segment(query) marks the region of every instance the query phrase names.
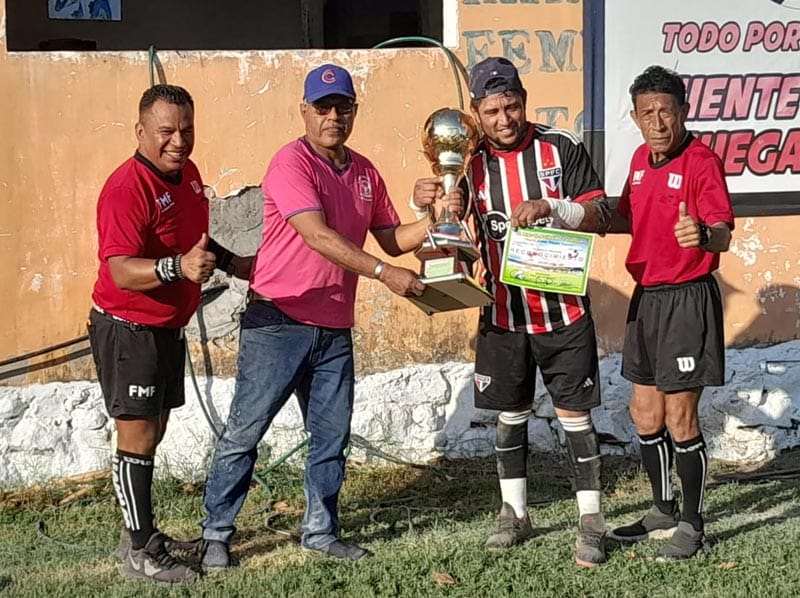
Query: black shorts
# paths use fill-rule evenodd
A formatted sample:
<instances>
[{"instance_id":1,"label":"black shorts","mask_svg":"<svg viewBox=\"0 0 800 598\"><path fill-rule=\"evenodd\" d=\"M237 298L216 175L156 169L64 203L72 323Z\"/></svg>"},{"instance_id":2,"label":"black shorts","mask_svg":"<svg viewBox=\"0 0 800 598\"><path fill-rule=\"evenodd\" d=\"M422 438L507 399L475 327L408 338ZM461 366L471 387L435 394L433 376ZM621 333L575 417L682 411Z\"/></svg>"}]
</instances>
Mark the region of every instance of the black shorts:
<instances>
[{"instance_id":1,"label":"black shorts","mask_svg":"<svg viewBox=\"0 0 800 598\"><path fill-rule=\"evenodd\" d=\"M542 378L556 408L577 411L587 411L600 404L600 386L595 329L591 315L588 313L576 322L547 333L533 334L509 331L494 326L484 318L481 322L477 342L474 380L475 386L475 407L505 411L522 411L532 408L535 394L536 368L541 370Z\"/></svg>"},{"instance_id":2,"label":"black shorts","mask_svg":"<svg viewBox=\"0 0 800 598\"><path fill-rule=\"evenodd\" d=\"M633 293L627 318L622 367L622 376L633 383L655 387L662 392L673 392L708 386L723 386L725 359L722 300L716 280L709 275L696 280L675 285L661 285L653 287L637 287Z\"/></svg>"},{"instance_id":3,"label":"black shorts","mask_svg":"<svg viewBox=\"0 0 800 598\"><path fill-rule=\"evenodd\" d=\"M93 357L108 413L113 418L131 418L157 416L185 403L184 385L185 345L182 329L158 328L121 321L92 308L89 317L88 330Z\"/></svg>"}]
</instances>

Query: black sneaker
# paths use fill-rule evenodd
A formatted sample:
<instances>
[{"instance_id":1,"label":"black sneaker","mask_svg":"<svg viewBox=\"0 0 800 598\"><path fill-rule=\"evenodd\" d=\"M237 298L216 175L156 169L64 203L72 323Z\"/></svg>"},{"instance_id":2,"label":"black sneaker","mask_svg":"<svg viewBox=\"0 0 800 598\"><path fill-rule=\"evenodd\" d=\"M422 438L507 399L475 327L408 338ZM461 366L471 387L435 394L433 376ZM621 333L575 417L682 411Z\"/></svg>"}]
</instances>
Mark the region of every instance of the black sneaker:
<instances>
[{"instance_id":1,"label":"black sneaker","mask_svg":"<svg viewBox=\"0 0 800 598\"><path fill-rule=\"evenodd\" d=\"M174 555L190 558L199 556L202 548L202 540L198 539L185 541L176 540L161 532L164 537L165 547L167 551ZM120 533L119 543L113 555L120 561L125 560L132 546L131 533L127 528L123 527Z\"/></svg>"},{"instance_id":2,"label":"black sneaker","mask_svg":"<svg viewBox=\"0 0 800 598\"><path fill-rule=\"evenodd\" d=\"M486 548L491 551L503 550L523 543L534 535L530 518L527 514L522 518L518 518L515 511L512 506L504 502L497 518L497 528L489 537L486 542Z\"/></svg>"},{"instance_id":3,"label":"black sneaker","mask_svg":"<svg viewBox=\"0 0 800 598\"><path fill-rule=\"evenodd\" d=\"M347 543L337 539L331 543L319 549L302 546L303 550L322 554L339 559L357 561L374 556L373 553L354 544Z\"/></svg>"},{"instance_id":4,"label":"black sneaker","mask_svg":"<svg viewBox=\"0 0 800 598\"><path fill-rule=\"evenodd\" d=\"M652 539L667 538L671 537L677 528L680 517L676 504L670 514L664 514L655 504L643 518L629 525L616 528L609 533L609 537L620 542L632 543Z\"/></svg>"},{"instance_id":5,"label":"black sneaker","mask_svg":"<svg viewBox=\"0 0 800 598\"><path fill-rule=\"evenodd\" d=\"M187 584L195 582L199 576L196 570L180 563L170 555L165 546L165 536L160 532L155 532L142 549L130 549L124 562L122 568L123 575L131 579L143 580L162 585L181 584Z\"/></svg>"},{"instance_id":6,"label":"black sneaker","mask_svg":"<svg viewBox=\"0 0 800 598\"><path fill-rule=\"evenodd\" d=\"M230 551L229 544L222 541L212 540L202 540L202 547L201 566L206 571L219 571L228 569L237 564L231 556Z\"/></svg>"},{"instance_id":7,"label":"black sneaker","mask_svg":"<svg viewBox=\"0 0 800 598\"><path fill-rule=\"evenodd\" d=\"M575 562L580 566L590 568L596 567L606 562L605 543L606 533L604 516L599 513L597 514L589 514L583 515L580 519L576 544L576 551Z\"/></svg>"},{"instance_id":8,"label":"black sneaker","mask_svg":"<svg viewBox=\"0 0 800 598\"><path fill-rule=\"evenodd\" d=\"M677 529L669 540L659 551L656 560L659 561L682 560L691 558L700 552L707 552L711 547L705 535L703 530L696 531L690 522L682 521L678 523Z\"/></svg>"}]
</instances>

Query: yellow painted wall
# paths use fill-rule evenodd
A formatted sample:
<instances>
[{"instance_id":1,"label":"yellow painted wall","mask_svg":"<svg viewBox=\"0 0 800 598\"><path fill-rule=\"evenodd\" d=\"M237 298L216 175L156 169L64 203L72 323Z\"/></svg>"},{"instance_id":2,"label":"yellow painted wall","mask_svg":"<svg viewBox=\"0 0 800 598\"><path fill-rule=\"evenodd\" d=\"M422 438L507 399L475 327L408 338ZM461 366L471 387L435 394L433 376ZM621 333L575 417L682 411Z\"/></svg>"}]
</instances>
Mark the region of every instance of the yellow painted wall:
<instances>
[{"instance_id":1,"label":"yellow painted wall","mask_svg":"<svg viewBox=\"0 0 800 598\"><path fill-rule=\"evenodd\" d=\"M135 150L133 131L137 100L148 83L148 63L146 53L7 53L4 32L0 37L0 216L0 360L82 335L96 268L95 202L107 174ZM324 61L338 62L353 72L361 105L351 145L372 159L383 173L402 218L411 219L405 203L414 180L430 171L419 151L419 129L429 113L443 105L456 105L455 87L446 60L438 49L406 49L378 51L274 51L231 53L195 52L160 54L168 82L186 86L195 97L198 140L193 158L219 197L258 183L275 149L302 133L298 110L304 72ZM793 232L800 222L796 217L739 220L732 254L724 256L721 274L727 291L727 333L732 342L779 340L798 336L798 237ZM482 43L491 55L505 52L500 31L528 31L506 40L517 64L529 66L523 76L530 93L529 116L534 119L538 108L566 107L566 115L553 110L539 114L557 114L557 125L572 129L581 109L582 61L579 35L570 62L550 73L535 31L553 31L555 36L581 29L581 5L567 4L459 4L461 58L467 63L470 42L478 56ZM373 281L362 281L356 333L363 370L385 369L416 362L471 358L470 344L477 324L474 310L429 318ZM597 246L592 289L602 348L619 350L626 299L632 287L623 267L626 239L602 239ZM468 38L465 33L489 30L494 36ZM399 261L416 269L412 256ZM5 23L5 7L0 3L0 22Z\"/></svg>"}]
</instances>

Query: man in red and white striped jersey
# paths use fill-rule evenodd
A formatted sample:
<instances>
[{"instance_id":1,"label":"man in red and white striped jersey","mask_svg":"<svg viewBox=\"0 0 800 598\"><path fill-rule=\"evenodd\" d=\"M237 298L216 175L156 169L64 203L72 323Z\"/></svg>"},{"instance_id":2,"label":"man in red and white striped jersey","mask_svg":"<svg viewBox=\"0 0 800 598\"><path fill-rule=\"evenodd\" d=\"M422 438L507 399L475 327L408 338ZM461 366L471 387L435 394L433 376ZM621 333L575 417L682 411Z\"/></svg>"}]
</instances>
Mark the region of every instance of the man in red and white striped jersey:
<instances>
[{"instance_id":1,"label":"man in red and white striped jersey","mask_svg":"<svg viewBox=\"0 0 800 598\"><path fill-rule=\"evenodd\" d=\"M496 451L502 501L497 530L487 539L487 549L496 550L518 545L534 535L527 509L527 482L528 420L532 412L537 367L548 390L564 432L576 482L579 517L576 563L590 568L605 562L605 525L601 508L600 451L589 411L600 404L600 387L595 331L587 297L541 292L502 283L500 279L501 260L509 227L537 225L604 233L609 223L609 209L602 185L583 146L572 133L526 121L526 92L511 61L491 57L474 66L470 76L471 108L485 135L471 161L461 192L472 194L474 219L484 268L484 285L495 296L495 303L482 309L474 374L476 407L498 410ZM442 195L434 179L420 179L415 185L413 202L418 210Z\"/></svg>"}]
</instances>

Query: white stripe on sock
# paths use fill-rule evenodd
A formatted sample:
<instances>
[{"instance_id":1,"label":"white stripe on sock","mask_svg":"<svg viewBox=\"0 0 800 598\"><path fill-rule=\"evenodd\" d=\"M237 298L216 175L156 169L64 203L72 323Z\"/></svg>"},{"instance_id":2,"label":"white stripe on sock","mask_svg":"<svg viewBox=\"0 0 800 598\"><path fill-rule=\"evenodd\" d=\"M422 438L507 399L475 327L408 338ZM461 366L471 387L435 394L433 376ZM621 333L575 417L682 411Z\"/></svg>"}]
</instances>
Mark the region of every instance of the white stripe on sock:
<instances>
[{"instance_id":1,"label":"white stripe on sock","mask_svg":"<svg viewBox=\"0 0 800 598\"><path fill-rule=\"evenodd\" d=\"M706 481L707 467L707 456L705 450L701 450L699 453L701 461L702 467L702 477L700 491L700 498L698 506L698 514L701 514L703 510L704 498Z\"/></svg>"},{"instance_id":2,"label":"white stripe on sock","mask_svg":"<svg viewBox=\"0 0 800 598\"><path fill-rule=\"evenodd\" d=\"M582 416L572 417L557 417L565 432L579 432L589 430L592 428L592 423L590 415L588 413Z\"/></svg>"},{"instance_id":3,"label":"white stripe on sock","mask_svg":"<svg viewBox=\"0 0 800 598\"><path fill-rule=\"evenodd\" d=\"M131 473L130 472L131 465L128 463L124 463L124 487L127 491L128 505L129 514L131 519L131 524L130 529L136 531L141 529L140 523L138 519L138 515Z\"/></svg>"},{"instance_id":4,"label":"white stripe on sock","mask_svg":"<svg viewBox=\"0 0 800 598\"><path fill-rule=\"evenodd\" d=\"M131 522L127 507L127 502L128 502L123 490L120 478L120 461L116 453L112 458L112 481L114 488L122 513L125 527L129 529L131 528Z\"/></svg>"}]
</instances>

